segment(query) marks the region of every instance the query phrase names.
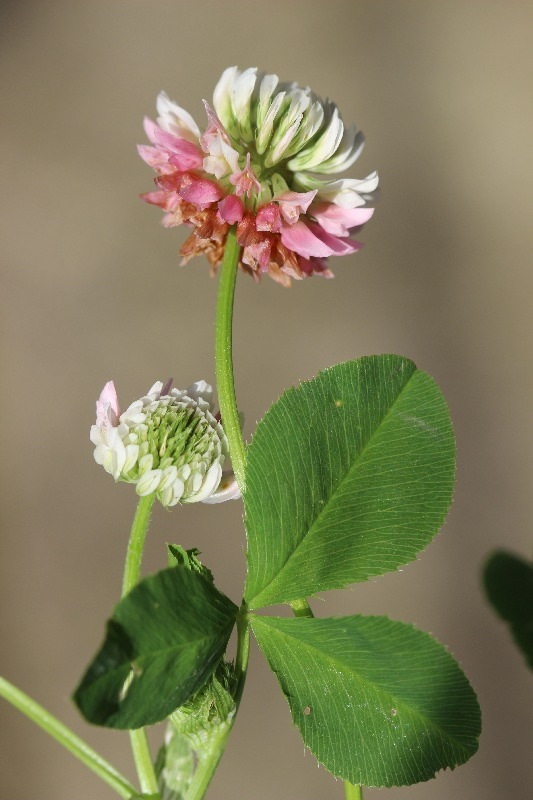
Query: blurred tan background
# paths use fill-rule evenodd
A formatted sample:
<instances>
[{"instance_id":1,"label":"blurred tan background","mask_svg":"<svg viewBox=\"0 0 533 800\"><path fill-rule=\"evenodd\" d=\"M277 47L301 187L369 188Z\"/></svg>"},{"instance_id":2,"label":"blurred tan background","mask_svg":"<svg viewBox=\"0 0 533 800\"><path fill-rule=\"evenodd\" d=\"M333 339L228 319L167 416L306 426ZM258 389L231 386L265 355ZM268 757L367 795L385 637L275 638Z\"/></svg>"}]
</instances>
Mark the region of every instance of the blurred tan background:
<instances>
[{"instance_id":1,"label":"blurred tan background","mask_svg":"<svg viewBox=\"0 0 533 800\"><path fill-rule=\"evenodd\" d=\"M480 751L469 764L418 787L382 791L379 797L401 800L527 800L533 776L531 753L533 679L503 626L487 608L480 591L479 571L487 554L500 544L527 555L531 550L531 450L527 437L531 403L530 342L531 245L533 6L525 2L371 2L237 1L188 3L165 0L78 3L42 0L3 4L0 14L2 107L1 150L3 182L0 217L3 287L3 407L0 672L26 689L133 777L126 736L85 726L68 697L102 637L104 621L118 598L124 551L136 499L131 487L115 484L93 461L88 432L101 386L114 377L124 407L157 380L172 375L181 387L202 376L213 381L213 317L216 287L201 259L180 270L177 253L186 231L161 229L159 212L136 199L152 186L152 173L136 156L135 143L144 140L141 123L162 87L202 123L201 97L209 98L223 67L256 65L336 99L347 122L355 121L367 134L366 152L351 172L361 178L376 167L381 175L382 203L363 235L364 252L334 261L335 281L308 280L286 291L267 279L258 287L244 275L239 279L236 318L236 369L238 396L250 429L282 389L328 365L364 354L399 351L436 377L450 403L458 437L459 461L456 501L443 533L415 563L396 573L313 602L316 613L387 613L434 633L453 650L479 694L485 719ZM245 700L226 755L208 796L214 800L328 800L342 797L342 789L306 753L276 684L254 649ZM5 702L0 707L0 793L2 800L104 800L116 796ZM165 564L164 541L199 547L222 589L238 602L244 570L240 503L156 511L145 564L152 571Z\"/></svg>"}]
</instances>

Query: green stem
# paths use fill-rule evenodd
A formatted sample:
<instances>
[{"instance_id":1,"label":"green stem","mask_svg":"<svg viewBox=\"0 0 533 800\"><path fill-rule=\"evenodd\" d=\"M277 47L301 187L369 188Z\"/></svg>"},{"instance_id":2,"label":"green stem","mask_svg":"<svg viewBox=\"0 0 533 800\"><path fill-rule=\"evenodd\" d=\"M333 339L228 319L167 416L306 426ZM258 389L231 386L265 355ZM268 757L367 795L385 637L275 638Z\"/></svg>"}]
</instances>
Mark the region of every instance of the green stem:
<instances>
[{"instance_id":1,"label":"green stem","mask_svg":"<svg viewBox=\"0 0 533 800\"><path fill-rule=\"evenodd\" d=\"M225 750L226 745L238 711L244 688L248 664L250 637L246 608L243 602L237 618L237 648L235 662L235 668L237 680L235 694L236 707L233 716L222 725L217 733L209 742L206 750L202 755L202 759L198 764L192 781L185 796L185 800L202 800Z\"/></svg>"},{"instance_id":2,"label":"green stem","mask_svg":"<svg viewBox=\"0 0 533 800\"><path fill-rule=\"evenodd\" d=\"M303 599L296 600L290 603L293 612L296 617L309 617L314 618L314 615L308 602L305 598Z\"/></svg>"},{"instance_id":3,"label":"green stem","mask_svg":"<svg viewBox=\"0 0 533 800\"><path fill-rule=\"evenodd\" d=\"M94 772L123 798L131 798L136 792L135 788L112 766L66 726L31 698L6 680L0 677L0 695L40 727Z\"/></svg>"},{"instance_id":4,"label":"green stem","mask_svg":"<svg viewBox=\"0 0 533 800\"><path fill-rule=\"evenodd\" d=\"M238 263L241 249L237 242L235 229L233 226L228 233L220 277L216 316L216 335L215 350L217 393L223 426L228 439L230 454L235 477L243 494L245 486L245 447L241 431L234 385L232 349L232 323L235 287Z\"/></svg>"},{"instance_id":5,"label":"green stem","mask_svg":"<svg viewBox=\"0 0 533 800\"><path fill-rule=\"evenodd\" d=\"M130 535L126 557L122 587L122 598L139 582L145 541L148 530L155 494L153 493L139 499ZM149 748L147 737L144 728L130 731L130 739L133 756L142 791L159 797L158 785Z\"/></svg>"},{"instance_id":6,"label":"green stem","mask_svg":"<svg viewBox=\"0 0 533 800\"><path fill-rule=\"evenodd\" d=\"M245 445L242 435L235 392L233 368L232 339L233 312L236 278L241 249L237 242L235 226L228 233L221 270L217 303L215 352L217 392L222 421L228 441L234 474L241 492L245 490ZM247 673L250 638L246 607L244 601L237 618L237 648L235 662L235 668L237 681L235 693L236 708L234 714L209 742L208 747L197 766L193 779L186 793L186 800L202 800L223 754L241 701Z\"/></svg>"},{"instance_id":7,"label":"green stem","mask_svg":"<svg viewBox=\"0 0 533 800\"><path fill-rule=\"evenodd\" d=\"M302 598L291 602L290 604L294 614L297 617L315 618L313 612L306 598ZM344 782L345 794L345 800L363 800L362 787L359 785L353 785L347 782Z\"/></svg>"},{"instance_id":8,"label":"green stem","mask_svg":"<svg viewBox=\"0 0 533 800\"><path fill-rule=\"evenodd\" d=\"M123 579L121 597L124 597L139 581L145 541L149 526L152 508L155 498L155 494L153 493L145 497L139 499L131 530L127 551Z\"/></svg>"},{"instance_id":9,"label":"green stem","mask_svg":"<svg viewBox=\"0 0 533 800\"><path fill-rule=\"evenodd\" d=\"M353 785L346 782L344 783L345 789L345 800L363 800L362 786L358 785Z\"/></svg>"}]
</instances>

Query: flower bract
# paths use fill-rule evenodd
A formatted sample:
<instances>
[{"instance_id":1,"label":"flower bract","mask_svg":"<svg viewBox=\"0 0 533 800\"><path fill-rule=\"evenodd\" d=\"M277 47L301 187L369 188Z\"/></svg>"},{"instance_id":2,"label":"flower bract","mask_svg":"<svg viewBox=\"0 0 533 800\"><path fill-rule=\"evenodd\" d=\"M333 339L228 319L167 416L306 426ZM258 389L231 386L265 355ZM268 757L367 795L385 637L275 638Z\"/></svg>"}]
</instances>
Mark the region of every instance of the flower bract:
<instances>
[{"instance_id":1,"label":"flower bract","mask_svg":"<svg viewBox=\"0 0 533 800\"><path fill-rule=\"evenodd\" d=\"M235 66L225 70L215 88L212 105L204 101L208 123L202 132L190 114L161 92L157 100L157 120L145 119L145 130L151 144L138 146L141 157L156 171L156 190L142 195L143 199L164 209L163 225L170 227L184 223L194 229L181 250L184 264L193 256L204 252L215 270L221 261L229 226L237 225L237 239L242 249L240 267L258 279L265 273L284 285L315 274L332 277L327 261L329 256L347 255L360 249L361 244L350 237L371 217L374 209L368 207L379 183L376 171L361 180L337 176L354 164L364 146L364 135L354 127L346 128L336 105L293 83L281 83L276 75L260 74L253 68L241 71Z\"/></svg>"},{"instance_id":2,"label":"flower bract","mask_svg":"<svg viewBox=\"0 0 533 800\"><path fill-rule=\"evenodd\" d=\"M121 414L114 382L110 381L105 386L96 404L96 423L91 427L90 438L95 447L94 460L117 480L135 484L138 496L154 494L166 508L180 503L203 502L218 502L239 497L240 493L233 477L223 474L222 467L228 455L227 439L221 424L212 412L212 388L204 381L196 382L185 390L171 388L171 380L165 386L160 382L155 383L144 397L134 402Z\"/></svg>"}]
</instances>

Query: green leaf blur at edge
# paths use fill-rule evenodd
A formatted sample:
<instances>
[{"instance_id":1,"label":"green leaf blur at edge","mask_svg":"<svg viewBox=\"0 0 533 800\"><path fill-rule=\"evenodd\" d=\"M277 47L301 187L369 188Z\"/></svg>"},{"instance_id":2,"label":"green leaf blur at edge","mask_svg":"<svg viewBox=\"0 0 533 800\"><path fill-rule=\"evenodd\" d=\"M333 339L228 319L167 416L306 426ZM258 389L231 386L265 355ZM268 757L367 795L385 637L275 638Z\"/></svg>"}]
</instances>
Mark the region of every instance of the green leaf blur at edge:
<instances>
[{"instance_id":1,"label":"green leaf blur at edge","mask_svg":"<svg viewBox=\"0 0 533 800\"><path fill-rule=\"evenodd\" d=\"M325 370L313 379L286 391L261 420L247 452L247 489L244 497L249 548L246 599L250 609L289 601L380 575L411 561L429 543L442 524L452 499L455 469L453 433L445 401L434 381L406 358L391 355L366 357Z\"/></svg>"},{"instance_id":2,"label":"green leaf blur at edge","mask_svg":"<svg viewBox=\"0 0 533 800\"><path fill-rule=\"evenodd\" d=\"M516 643L523 653L530 668L533 669L533 565L515 554L503 551L499 551L491 555L485 567L484 574L485 589L489 600L501 618L507 622Z\"/></svg>"},{"instance_id":3,"label":"green leaf blur at edge","mask_svg":"<svg viewBox=\"0 0 533 800\"><path fill-rule=\"evenodd\" d=\"M83 716L90 722L114 728L133 729L162 720L203 687L224 653L238 610L236 606L207 580L184 567L173 567L143 579L116 607L103 644L84 676L73 697Z\"/></svg>"},{"instance_id":4,"label":"green leaf blur at edge","mask_svg":"<svg viewBox=\"0 0 533 800\"><path fill-rule=\"evenodd\" d=\"M350 617L323 619L258 617L254 615L250 622L261 649L277 677L306 745L333 775L355 784L385 787L408 785L429 780L438 770L463 764L476 752L481 725L480 711L474 692L453 657L433 638L411 626L382 617Z\"/></svg>"}]
</instances>

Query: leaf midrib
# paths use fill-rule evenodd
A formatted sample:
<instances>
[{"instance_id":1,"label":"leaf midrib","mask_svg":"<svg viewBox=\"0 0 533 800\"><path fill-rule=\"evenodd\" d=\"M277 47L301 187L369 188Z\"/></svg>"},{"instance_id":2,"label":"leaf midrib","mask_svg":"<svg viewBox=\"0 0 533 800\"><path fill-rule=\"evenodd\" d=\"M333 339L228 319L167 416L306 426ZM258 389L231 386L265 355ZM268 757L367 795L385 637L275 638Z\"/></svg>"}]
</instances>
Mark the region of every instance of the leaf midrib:
<instances>
[{"instance_id":1,"label":"leaf midrib","mask_svg":"<svg viewBox=\"0 0 533 800\"><path fill-rule=\"evenodd\" d=\"M279 634L290 640L298 643L312 652L316 652L332 663L336 670L341 669L342 672L354 677L362 684L370 687L379 693L385 693L391 697L394 701L395 707L403 708L416 718L425 722L429 728L430 727L438 732L441 736L445 736L451 743L456 743L465 754L471 753L466 745L450 734L417 709L407 704L407 702L402 700L398 702L396 696L391 693L390 690L382 688L379 684L369 679L361 677L355 670L352 673L347 666L341 662L339 662L331 655L327 652L295 636L267 623L264 623L266 628L276 631ZM260 620L261 618L255 616L255 620Z\"/></svg>"},{"instance_id":2,"label":"leaf midrib","mask_svg":"<svg viewBox=\"0 0 533 800\"><path fill-rule=\"evenodd\" d=\"M312 532L317 525L322 516L327 510L341 488L343 484L351 474L357 463L361 458L377 432L383 425L391 413L394 407L408 386L414 376L422 371L415 367L408 379L399 392L364 444L360 451L356 454L345 474L338 484L334 491L319 512L309 529L300 540L296 546L287 556L282 566L275 575L249 602L249 608L257 608L262 606L253 604L256 599L267 593L269 588L278 581L293 557ZM288 602L291 600L299 599L299 595L291 598L286 597L281 601L276 602Z\"/></svg>"}]
</instances>

